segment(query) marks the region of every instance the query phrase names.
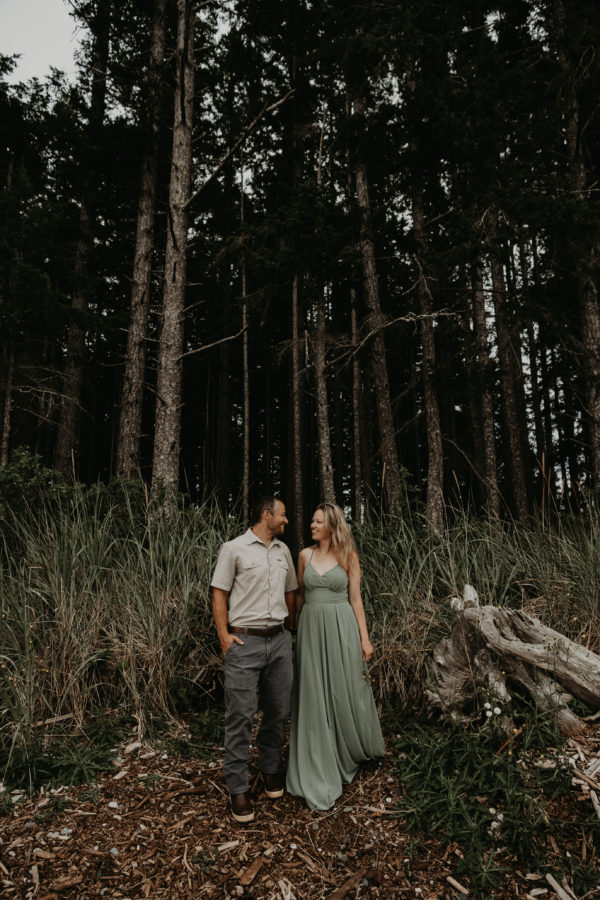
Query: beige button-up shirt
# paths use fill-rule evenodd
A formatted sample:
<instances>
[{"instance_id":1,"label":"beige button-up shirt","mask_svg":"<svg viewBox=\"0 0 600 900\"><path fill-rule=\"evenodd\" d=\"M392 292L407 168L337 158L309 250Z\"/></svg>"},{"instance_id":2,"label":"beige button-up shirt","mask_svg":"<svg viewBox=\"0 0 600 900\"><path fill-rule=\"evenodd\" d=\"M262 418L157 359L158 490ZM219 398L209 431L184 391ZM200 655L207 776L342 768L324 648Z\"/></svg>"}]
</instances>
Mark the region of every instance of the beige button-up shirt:
<instances>
[{"instance_id":1,"label":"beige button-up shirt","mask_svg":"<svg viewBox=\"0 0 600 900\"><path fill-rule=\"evenodd\" d=\"M277 538L272 538L268 548L249 528L246 533L222 545L212 580L211 586L229 592L228 613L228 624L239 627L269 627L283 623L288 613L285 601L285 593L296 590L298 585L290 552L287 546Z\"/></svg>"}]
</instances>

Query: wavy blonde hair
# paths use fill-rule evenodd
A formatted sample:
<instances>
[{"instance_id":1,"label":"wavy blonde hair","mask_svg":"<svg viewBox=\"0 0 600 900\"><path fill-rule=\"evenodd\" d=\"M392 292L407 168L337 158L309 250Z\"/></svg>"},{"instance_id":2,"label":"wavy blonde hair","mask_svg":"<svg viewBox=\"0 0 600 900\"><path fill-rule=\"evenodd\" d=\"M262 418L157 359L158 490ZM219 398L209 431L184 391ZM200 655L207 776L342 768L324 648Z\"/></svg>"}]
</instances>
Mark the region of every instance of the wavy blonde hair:
<instances>
[{"instance_id":1,"label":"wavy blonde hair","mask_svg":"<svg viewBox=\"0 0 600 900\"><path fill-rule=\"evenodd\" d=\"M331 549L341 566L348 572L352 556L356 551L356 546L349 526L343 511L336 503L326 501L321 503L316 507L316 511L323 511L325 523L330 535Z\"/></svg>"}]
</instances>

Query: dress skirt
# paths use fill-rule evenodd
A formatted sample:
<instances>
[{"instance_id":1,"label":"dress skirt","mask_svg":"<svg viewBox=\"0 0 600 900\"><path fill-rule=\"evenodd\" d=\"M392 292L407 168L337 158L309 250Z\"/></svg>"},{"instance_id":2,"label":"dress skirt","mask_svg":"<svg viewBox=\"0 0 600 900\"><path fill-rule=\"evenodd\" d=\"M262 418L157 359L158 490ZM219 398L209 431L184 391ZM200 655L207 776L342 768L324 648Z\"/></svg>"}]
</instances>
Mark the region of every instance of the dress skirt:
<instances>
[{"instance_id":1,"label":"dress skirt","mask_svg":"<svg viewBox=\"0 0 600 900\"><path fill-rule=\"evenodd\" d=\"M299 620L295 664L295 678L292 699L289 758L286 787L289 793L303 797L309 808L323 810L331 808L342 792L343 784L351 782L361 762L384 755L385 749L371 687L363 661L357 622L348 599L348 578L344 569L338 565L320 576L309 562L304 573L305 601Z\"/></svg>"}]
</instances>

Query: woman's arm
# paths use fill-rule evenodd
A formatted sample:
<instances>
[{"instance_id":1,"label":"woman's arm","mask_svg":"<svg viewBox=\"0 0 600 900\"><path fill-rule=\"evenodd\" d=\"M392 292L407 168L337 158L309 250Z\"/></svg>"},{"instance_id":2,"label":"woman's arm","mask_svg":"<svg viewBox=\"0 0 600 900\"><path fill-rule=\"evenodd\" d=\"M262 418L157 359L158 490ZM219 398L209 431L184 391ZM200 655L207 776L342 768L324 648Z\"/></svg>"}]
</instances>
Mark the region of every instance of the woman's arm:
<instances>
[{"instance_id":1,"label":"woman's arm","mask_svg":"<svg viewBox=\"0 0 600 900\"><path fill-rule=\"evenodd\" d=\"M356 553L353 553L348 570L349 588L349 601L352 607L357 623L360 637L363 660L368 662L373 654L373 647L369 639L364 608L360 591L360 581L361 577L359 561Z\"/></svg>"},{"instance_id":2,"label":"woman's arm","mask_svg":"<svg viewBox=\"0 0 600 900\"><path fill-rule=\"evenodd\" d=\"M304 592L303 575L307 560L308 548L305 548L299 553L297 577L299 587L296 592L296 605L295 609L296 613L296 627L299 614L302 608L304 601Z\"/></svg>"}]
</instances>

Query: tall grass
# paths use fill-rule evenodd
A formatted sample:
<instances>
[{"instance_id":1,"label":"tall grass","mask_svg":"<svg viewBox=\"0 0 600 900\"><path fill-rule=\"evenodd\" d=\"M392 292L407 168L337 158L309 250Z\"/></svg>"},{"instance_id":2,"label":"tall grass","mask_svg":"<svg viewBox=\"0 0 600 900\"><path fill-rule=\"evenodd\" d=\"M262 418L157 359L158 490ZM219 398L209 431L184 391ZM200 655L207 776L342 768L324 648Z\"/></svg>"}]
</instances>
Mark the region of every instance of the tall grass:
<instances>
[{"instance_id":1,"label":"tall grass","mask_svg":"<svg viewBox=\"0 0 600 900\"><path fill-rule=\"evenodd\" d=\"M215 505L171 510L168 518L149 509L142 521L131 505L107 507L101 488L90 491L77 486L70 496L51 497L34 508L25 507L14 517L4 508L0 549L0 721L0 746L14 739L15 731L30 737L41 722L66 716L80 725L95 709L110 708L135 716L141 733L145 730L148 714L174 715L173 684L206 685L209 673L219 665L210 624L210 578L221 542L237 532L237 523L224 517Z\"/></svg>"},{"instance_id":2,"label":"tall grass","mask_svg":"<svg viewBox=\"0 0 600 900\"><path fill-rule=\"evenodd\" d=\"M420 516L389 517L384 521L368 522L355 529L363 573L363 593L376 649L372 673L381 696L399 695L400 699L418 704L422 694L425 662L436 642L448 633L451 623L449 599L461 593L465 582L474 585L483 604L507 605L527 610L550 626L599 653L600 647L600 516L595 512L579 519L565 519L552 528L536 521L528 530L504 523L483 521L458 511L452 518L443 537L431 536Z\"/></svg>"},{"instance_id":3,"label":"tall grass","mask_svg":"<svg viewBox=\"0 0 600 900\"><path fill-rule=\"evenodd\" d=\"M168 517L150 510L139 487L113 494L100 487L89 489L80 486L67 490L42 490L35 502L0 506L0 751L40 733L40 721L81 725L100 708L135 716L141 734L148 726L149 716L176 717L181 694L199 695L220 670L220 654L211 621L210 581L220 544L241 530L236 518L225 516L214 503L172 509ZM375 653L373 671L378 693L418 705L422 691L425 661L435 642L449 631L449 600L468 581L476 587L483 602L523 606L555 628L600 651L600 612L599 595L600 523L597 519L562 522L555 530L534 526L527 531L483 522L458 514L442 539L429 536L420 518L401 517L368 522L355 529L363 571L363 592Z\"/></svg>"}]
</instances>

